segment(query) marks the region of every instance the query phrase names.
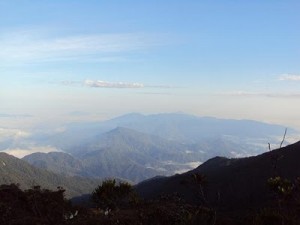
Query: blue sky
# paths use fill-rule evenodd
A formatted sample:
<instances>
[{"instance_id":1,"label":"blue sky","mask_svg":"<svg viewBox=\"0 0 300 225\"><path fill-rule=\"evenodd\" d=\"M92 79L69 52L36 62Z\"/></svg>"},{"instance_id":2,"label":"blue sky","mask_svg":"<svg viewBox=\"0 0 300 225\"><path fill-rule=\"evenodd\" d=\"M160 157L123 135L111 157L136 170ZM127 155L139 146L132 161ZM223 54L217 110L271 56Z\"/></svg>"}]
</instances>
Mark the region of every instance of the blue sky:
<instances>
[{"instance_id":1,"label":"blue sky","mask_svg":"<svg viewBox=\"0 0 300 225\"><path fill-rule=\"evenodd\" d=\"M175 112L184 112L202 116L214 116L222 118L251 119L287 125L300 128L300 48L300 1L260 1L214 1L178 0L152 1L50 0L0 0L0 121L3 126L16 128L22 126L31 126L42 123L60 124L64 122L88 120L100 120L131 112L152 113Z\"/></svg>"}]
</instances>

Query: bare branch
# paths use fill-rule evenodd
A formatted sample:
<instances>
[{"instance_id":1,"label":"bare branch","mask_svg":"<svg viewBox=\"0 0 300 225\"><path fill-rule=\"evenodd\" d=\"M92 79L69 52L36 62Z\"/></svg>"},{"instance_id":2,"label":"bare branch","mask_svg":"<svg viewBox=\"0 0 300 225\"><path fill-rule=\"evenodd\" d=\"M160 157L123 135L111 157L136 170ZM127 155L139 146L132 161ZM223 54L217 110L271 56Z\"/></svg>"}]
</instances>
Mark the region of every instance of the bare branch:
<instances>
[{"instance_id":1,"label":"bare branch","mask_svg":"<svg viewBox=\"0 0 300 225\"><path fill-rule=\"evenodd\" d=\"M286 135L287 131L287 128L285 128L285 132L283 138L283 139L280 145L280 148L282 148L282 145L285 140Z\"/></svg>"}]
</instances>

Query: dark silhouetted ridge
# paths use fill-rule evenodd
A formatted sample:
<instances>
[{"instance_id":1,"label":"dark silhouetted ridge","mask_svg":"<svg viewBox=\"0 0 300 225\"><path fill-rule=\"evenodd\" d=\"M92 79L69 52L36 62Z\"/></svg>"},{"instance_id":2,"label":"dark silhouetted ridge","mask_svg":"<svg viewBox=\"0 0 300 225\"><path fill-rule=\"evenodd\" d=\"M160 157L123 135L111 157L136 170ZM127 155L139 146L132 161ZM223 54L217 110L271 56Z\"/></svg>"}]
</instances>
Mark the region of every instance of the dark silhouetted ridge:
<instances>
[{"instance_id":1,"label":"dark silhouetted ridge","mask_svg":"<svg viewBox=\"0 0 300 225\"><path fill-rule=\"evenodd\" d=\"M197 168L181 175L177 175L149 181L137 185L137 189L145 198L152 197L156 197L163 194L179 193L187 201L195 203L200 200L194 197L198 195L199 190L191 181L192 174L198 173L204 175L206 181L204 187L206 197L211 204L224 209L237 209L254 208L257 206L266 205L271 200L270 191L267 184L269 178L278 176L292 180L300 176L300 142L278 149L253 157L234 159L229 159L222 157L216 157L209 160L201 165Z\"/></svg>"}]
</instances>

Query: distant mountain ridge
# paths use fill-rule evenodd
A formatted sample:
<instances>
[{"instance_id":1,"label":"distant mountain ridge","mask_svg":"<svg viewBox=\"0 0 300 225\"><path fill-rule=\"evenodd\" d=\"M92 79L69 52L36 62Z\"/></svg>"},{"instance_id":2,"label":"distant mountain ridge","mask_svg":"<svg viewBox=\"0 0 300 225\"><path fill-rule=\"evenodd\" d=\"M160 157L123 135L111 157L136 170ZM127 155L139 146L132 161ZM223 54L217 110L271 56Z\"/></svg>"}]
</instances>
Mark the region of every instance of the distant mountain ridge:
<instances>
[{"instance_id":1,"label":"distant mountain ridge","mask_svg":"<svg viewBox=\"0 0 300 225\"><path fill-rule=\"evenodd\" d=\"M141 114L129 114L104 122L105 126L118 126L130 128L142 132L156 135L167 139L179 141L197 141L210 136L217 136L228 135L252 138L258 138L267 135L282 135L285 127L279 125L269 124L261 122L249 120L220 119L212 117L197 117L197 116L180 113L166 113L164 114L156 114L145 116ZM293 128L289 128L289 132L293 132Z\"/></svg>"},{"instance_id":2,"label":"distant mountain ridge","mask_svg":"<svg viewBox=\"0 0 300 225\"><path fill-rule=\"evenodd\" d=\"M71 155L67 153L59 152L53 152L45 153L37 152L24 157L23 159L35 167L51 171L55 173L62 174L69 176L88 176L88 173L85 172L85 170L84 166L81 161L77 159Z\"/></svg>"},{"instance_id":3,"label":"distant mountain ridge","mask_svg":"<svg viewBox=\"0 0 300 225\"><path fill-rule=\"evenodd\" d=\"M66 189L66 194L68 197L72 197L80 195L91 192L100 182L100 180L95 180L79 177L69 177L61 175L56 174L42 169L39 169L22 160L9 155L5 153L0 152L0 184L9 184L11 183L20 184L21 188L31 188L32 186L39 185L43 188L48 188L54 190L59 186L60 186Z\"/></svg>"},{"instance_id":4,"label":"distant mountain ridge","mask_svg":"<svg viewBox=\"0 0 300 225\"><path fill-rule=\"evenodd\" d=\"M279 136L281 139L286 127L247 120L236 120L220 119L209 117L199 117L191 115L174 113L168 114L145 115L133 113L102 122L78 123L69 124L60 132L56 134L38 138L46 145L54 146L71 155L61 155L62 162L49 156L35 154L24 158L33 165L56 172L62 171L66 174L100 178L109 177L116 177L129 180L135 183L159 175L170 175L183 172L191 169L197 164L216 156L233 157L256 155L269 149L267 143L278 141ZM293 129L289 128L288 135L296 133Z\"/></svg>"},{"instance_id":5,"label":"distant mountain ridge","mask_svg":"<svg viewBox=\"0 0 300 225\"><path fill-rule=\"evenodd\" d=\"M118 177L136 182L158 175L156 174L167 175L171 175L174 171L183 169L188 170L192 168L184 163L189 163L196 158L201 158L202 153L198 153L187 148L187 146L155 136L141 133L127 128L118 127L109 132L98 136L89 144L80 146L77 150L74 150L73 156L66 153L59 152L51 153L34 153L23 158L26 161L37 167L47 169L56 172L62 171L69 175L76 175L101 178L108 177Z\"/></svg>"},{"instance_id":6,"label":"distant mountain ridge","mask_svg":"<svg viewBox=\"0 0 300 225\"><path fill-rule=\"evenodd\" d=\"M165 139L183 143L195 144L209 138L223 137L243 139L260 139L282 136L286 127L278 125L264 123L256 121L248 120L220 119L212 117L199 117L191 115L174 113L164 114L143 115L135 113L131 113L107 121L91 122L83 122L67 124L64 132L55 135L49 136L43 140L48 144L56 143L59 148L69 151L71 151L72 146L90 142L90 140L99 135L110 131L118 127L128 128L143 133L158 136ZM293 128L288 128L288 134L298 133Z\"/></svg>"}]
</instances>

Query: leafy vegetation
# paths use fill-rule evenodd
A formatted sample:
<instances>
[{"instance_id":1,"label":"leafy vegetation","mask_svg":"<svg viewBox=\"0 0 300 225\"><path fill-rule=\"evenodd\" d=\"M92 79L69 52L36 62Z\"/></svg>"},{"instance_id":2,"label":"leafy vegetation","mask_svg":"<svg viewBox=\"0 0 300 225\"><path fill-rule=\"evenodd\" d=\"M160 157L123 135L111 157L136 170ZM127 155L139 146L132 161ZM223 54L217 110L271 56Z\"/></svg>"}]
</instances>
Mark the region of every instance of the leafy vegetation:
<instances>
[{"instance_id":1,"label":"leafy vegetation","mask_svg":"<svg viewBox=\"0 0 300 225\"><path fill-rule=\"evenodd\" d=\"M263 207L252 210L245 210L238 213L222 209L218 210L208 204L209 200L203 201L203 196L198 200L197 204L192 204L188 203L179 195L175 193L173 194L163 195L158 198L145 201L140 199L133 204L130 197L133 196L134 190L130 184L123 182L117 183L116 180L107 180L97 187L92 194L92 199L96 204L97 208L91 208L80 206L73 206L64 196L65 190L59 186L55 191L43 189L39 186L35 186L29 189L22 191L17 184L3 185L0 186L0 224L11 225L46 225L50 224L63 225L127 225L194 225L198 224L205 225L254 225L298 225L300 222L300 188L300 178L292 181L278 177L270 178L267 182L270 192L276 196L272 202L267 207ZM190 181L196 183L200 189L206 183L206 178L200 174L191 174ZM203 190L199 190L200 195L204 195Z\"/></svg>"},{"instance_id":2,"label":"leafy vegetation","mask_svg":"<svg viewBox=\"0 0 300 225\"><path fill-rule=\"evenodd\" d=\"M47 224L63 224L65 220L65 216L71 211L71 206L69 202L65 200L64 195L65 190L59 187L56 191L52 191L45 189L41 189L40 186L36 186L30 189L23 191L16 184L12 184L8 185L0 185L0 224L18 225Z\"/></svg>"},{"instance_id":3,"label":"leafy vegetation","mask_svg":"<svg viewBox=\"0 0 300 225\"><path fill-rule=\"evenodd\" d=\"M96 203L99 208L104 209L114 209L118 208L123 204L127 202L128 202L130 195L133 194L133 189L131 185L129 183L125 182L120 182L117 184L115 179L111 180L109 180L103 181L101 185L100 185L93 191L92 196L92 200Z\"/></svg>"}]
</instances>

